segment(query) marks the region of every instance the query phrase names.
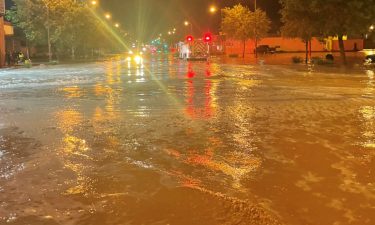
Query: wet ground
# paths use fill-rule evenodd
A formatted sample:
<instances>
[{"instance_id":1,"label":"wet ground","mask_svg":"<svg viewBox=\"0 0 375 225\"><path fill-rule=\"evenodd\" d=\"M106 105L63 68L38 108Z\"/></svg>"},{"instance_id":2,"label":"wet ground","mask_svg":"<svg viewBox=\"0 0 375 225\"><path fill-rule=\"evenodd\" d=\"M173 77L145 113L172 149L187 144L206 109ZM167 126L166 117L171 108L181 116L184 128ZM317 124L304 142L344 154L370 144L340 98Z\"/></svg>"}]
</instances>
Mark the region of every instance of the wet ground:
<instances>
[{"instance_id":1,"label":"wet ground","mask_svg":"<svg viewBox=\"0 0 375 225\"><path fill-rule=\"evenodd\" d=\"M144 66L129 65L119 58L98 63L0 71L0 224L74 224L85 225L150 224L225 225L239 224L338 225L375 223L375 72L361 68L349 69L321 67L230 64L216 60L210 63L179 61L170 57L146 59Z\"/></svg>"}]
</instances>

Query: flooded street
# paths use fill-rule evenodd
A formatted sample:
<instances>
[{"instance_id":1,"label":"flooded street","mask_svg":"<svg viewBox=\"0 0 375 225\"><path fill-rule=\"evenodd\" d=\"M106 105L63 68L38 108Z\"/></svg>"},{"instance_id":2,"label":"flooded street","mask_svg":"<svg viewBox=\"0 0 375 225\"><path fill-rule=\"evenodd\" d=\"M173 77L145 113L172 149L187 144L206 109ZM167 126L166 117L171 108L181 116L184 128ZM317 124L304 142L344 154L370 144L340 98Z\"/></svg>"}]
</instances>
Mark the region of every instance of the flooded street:
<instances>
[{"instance_id":1,"label":"flooded street","mask_svg":"<svg viewBox=\"0 0 375 225\"><path fill-rule=\"evenodd\" d=\"M131 65L119 58L97 63L0 71L0 224L95 225L141 224L164 225L184 224L189 225L272 225L277 224L300 225L324 225L375 224L375 71L357 68L349 71L341 68L318 69L301 66L251 65L231 64L218 61L189 63L169 57L155 57L145 61L144 66Z\"/></svg>"}]
</instances>

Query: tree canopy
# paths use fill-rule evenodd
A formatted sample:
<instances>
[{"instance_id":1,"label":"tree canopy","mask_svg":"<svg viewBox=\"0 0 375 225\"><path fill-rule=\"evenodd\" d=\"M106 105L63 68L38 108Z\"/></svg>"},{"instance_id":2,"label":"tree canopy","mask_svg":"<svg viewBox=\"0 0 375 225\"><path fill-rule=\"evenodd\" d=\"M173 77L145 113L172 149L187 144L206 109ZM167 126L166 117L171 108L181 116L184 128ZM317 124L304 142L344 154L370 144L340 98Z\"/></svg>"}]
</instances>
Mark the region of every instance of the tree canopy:
<instances>
[{"instance_id":1,"label":"tree canopy","mask_svg":"<svg viewBox=\"0 0 375 225\"><path fill-rule=\"evenodd\" d=\"M343 39L344 35L353 36L360 36L367 32L369 28L375 21L375 0L320 0L280 0L282 7L281 14L284 25L282 29L283 34L290 37L298 37L306 40L310 40L312 36L318 35L322 37L338 37L341 55L344 63L346 63L345 50Z\"/></svg>"},{"instance_id":2,"label":"tree canopy","mask_svg":"<svg viewBox=\"0 0 375 225\"><path fill-rule=\"evenodd\" d=\"M15 26L20 28L24 32L26 39L31 46L40 45L45 45L49 41L57 53L61 55L69 52L73 58L77 49L87 49L98 48L104 46L113 46L109 43L113 40L103 31L107 31L105 24L101 23L93 14L91 10L83 1L67 0L14 0L15 6L7 12L7 19L11 21Z\"/></svg>"},{"instance_id":3,"label":"tree canopy","mask_svg":"<svg viewBox=\"0 0 375 225\"><path fill-rule=\"evenodd\" d=\"M282 17L281 19L284 24L281 28L281 34L288 37L299 38L306 42L311 40L311 38L319 33L319 20L318 22L319 15L311 10L310 4L311 2L304 0L280 0L283 7L281 13Z\"/></svg>"},{"instance_id":4,"label":"tree canopy","mask_svg":"<svg viewBox=\"0 0 375 225\"><path fill-rule=\"evenodd\" d=\"M245 42L249 39L253 39L257 40L267 35L268 31L270 30L270 26L271 22L264 11L257 9L254 13L247 8L239 4L231 8L226 8L222 9L222 15L223 15L221 27L222 31L229 37L235 39L240 40L244 42L243 53L243 58L245 54Z\"/></svg>"}]
</instances>

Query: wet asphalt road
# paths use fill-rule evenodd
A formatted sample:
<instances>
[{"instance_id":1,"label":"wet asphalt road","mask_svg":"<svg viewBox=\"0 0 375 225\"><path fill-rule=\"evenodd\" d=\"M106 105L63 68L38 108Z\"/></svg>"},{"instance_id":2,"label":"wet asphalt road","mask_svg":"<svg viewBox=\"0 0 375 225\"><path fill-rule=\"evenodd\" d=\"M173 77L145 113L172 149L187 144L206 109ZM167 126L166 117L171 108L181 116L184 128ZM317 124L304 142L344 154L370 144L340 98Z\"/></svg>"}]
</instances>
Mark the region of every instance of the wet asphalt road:
<instances>
[{"instance_id":1,"label":"wet asphalt road","mask_svg":"<svg viewBox=\"0 0 375 225\"><path fill-rule=\"evenodd\" d=\"M363 69L317 68L300 66L242 65L217 61L189 63L165 56L146 59L143 66L130 65L119 57L104 62L0 71L0 224L117 224L206 224L253 224L325 225L375 224L375 79L374 71Z\"/></svg>"}]
</instances>

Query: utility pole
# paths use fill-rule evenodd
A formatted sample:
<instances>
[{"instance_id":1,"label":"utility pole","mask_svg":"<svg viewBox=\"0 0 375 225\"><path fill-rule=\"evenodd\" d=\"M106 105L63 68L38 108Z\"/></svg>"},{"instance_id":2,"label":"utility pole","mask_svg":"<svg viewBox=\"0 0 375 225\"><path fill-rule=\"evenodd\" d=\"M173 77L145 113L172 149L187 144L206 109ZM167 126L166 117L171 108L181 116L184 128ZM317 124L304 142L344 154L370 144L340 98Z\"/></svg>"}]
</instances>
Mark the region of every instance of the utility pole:
<instances>
[{"instance_id":1,"label":"utility pole","mask_svg":"<svg viewBox=\"0 0 375 225\"><path fill-rule=\"evenodd\" d=\"M52 60L52 51L51 46L50 29L50 12L49 7L46 1L43 1L43 2L45 5L47 12L47 34L48 50L48 54L49 62L53 61Z\"/></svg>"},{"instance_id":2,"label":"utility pole","mask_svg":"<svg viewBox=\"0 0 375 225\"><path fill-rule=\"evenodd\" d=\"M5 55L6 51L5 34L4 25L5 7L5 2L4 0L0 0L0 68L4 66L5 64Z\"/></svg>"},{"instance_id":3,"label":"utility pole","mask_svg":"<svg viewBox=\"0 0 375 225\"><path fill-rule=\"evenodd\" d=\"M48 5L47 7L47 30L48 46L48 50L49 62L53 61L52 60L51 42L50 35L50 25L49 10Z\"/></svg>"},{"instance_id":4,"label":"utility pole","mask_svg":"<svg viewBox=\"0 0 375 225\"><path fill-rule=\"evenodd\" d=\"M258 58L258 54L257 49L258 45L257 32L258 27L257 20L257 13L256 15L257 7L257 0L255 0L254 5L255 21L255 58Z\"/></svg>"}]
</instances>

